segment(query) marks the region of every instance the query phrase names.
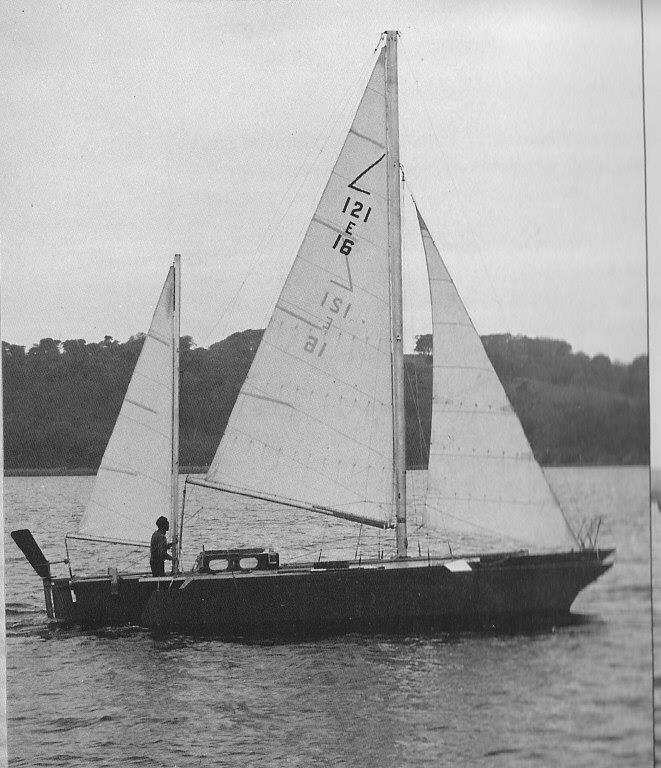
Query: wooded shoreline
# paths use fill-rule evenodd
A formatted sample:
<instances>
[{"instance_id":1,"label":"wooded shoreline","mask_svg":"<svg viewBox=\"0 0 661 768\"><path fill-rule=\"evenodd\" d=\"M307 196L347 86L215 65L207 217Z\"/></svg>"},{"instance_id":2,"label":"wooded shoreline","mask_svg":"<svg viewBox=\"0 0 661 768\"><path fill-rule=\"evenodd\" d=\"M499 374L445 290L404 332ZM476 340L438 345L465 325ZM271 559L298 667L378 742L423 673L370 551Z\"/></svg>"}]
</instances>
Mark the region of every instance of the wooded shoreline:
<instances>
[{"instance_id":1,"label":"wooded shoreline","mask_svg":"<svg viewBox=\"0 0 661 768\"><path fill-rule=\"evenodd\" d=\"M61 476L95 476L98 469L86 467L75 468L59 467L53 467L49 468L4 468L3 477L38 477ZM193 467L180 467L179 475L198 474L206 474L209 466L197 466Z\"/></svg>"},{"instance_id":2,"label":"wooded shoreline","mask_svg":"<svg viewBox=\"0 0 661 768\"><path fill-rule=\"evenodd\" d=\"M37 477L60 476L95 476L98 469L86 467L73 468L61 467L52 467L50 468L5 468L3 472L3 477ZM206 475L210 465L203 466L179 467L179 475ZM406 468L409 470L426 470L428 466L410 466Z\"/></svg>"},{"instance_id":3,"label":"wooded shoreline","mask_svg":"<svg viewBox=\"0 0 661 768\"><path fill-rule=\"evenodd\" d=\"M613 362L606 356L574 353L567 341L498 334L482 337L483 345L521 422L537 461L543 466L640 465L649 464L648 360L641 355L628 364ZM122 344L108 336L101 341L43 339L29 349L2 341L5 475L9 476L95 474L114 425L145 336L140 333ZM261 340L262 330L245 330L205 348L196 346L190 336L182 336L180 364L180 466L203 472L211 462L239 392ZM419 468L428 465L432 394L432 360L431 335L417 336L416 354L405 356L406 432L407 468Z\"/></svg>"},{"instance_id":4,"label":"wooded shoreline","mask_svg":"<svg viewBox=\"0 0 661 768\"><path fill-rule=\"evenodd\" d=\"M95 476L98 470L89 468L75 468L71 469L63 468L29 469L15 468L4 470L3 474L4 478L23 477L48 477L71 476ZM180 468L179 476L183 476L191 474L198 475L205 475L209 467ZM601 469L614 466L641 467L645 468L649 465L593 465L583 466L569 465L564 468ZM661 481L657 478L661 477L661 471L652 470L653 484L656 476L656 485L661 487ZM426 470L426 467L408 467L408 471ZM554 465L552 469L562 469L562 465ZM659 495L659 491L653 487L653 494Z\"/></svg>"}]
</instances>

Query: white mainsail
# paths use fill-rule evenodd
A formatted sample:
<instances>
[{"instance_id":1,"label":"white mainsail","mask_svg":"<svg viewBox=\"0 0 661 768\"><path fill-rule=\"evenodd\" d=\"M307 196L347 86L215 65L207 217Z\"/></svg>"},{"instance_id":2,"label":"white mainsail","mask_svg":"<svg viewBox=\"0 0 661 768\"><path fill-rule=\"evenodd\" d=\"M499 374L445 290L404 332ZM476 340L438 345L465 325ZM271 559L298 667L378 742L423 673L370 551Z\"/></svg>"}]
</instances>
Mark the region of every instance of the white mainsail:
<instances>
[{"instance_id":1,"label":"white mainsail","mask_svg":"<svg viewBox=\"0 0 661 768\"><path fill-rule=\"evenodd\" d=\"M148 544L155 527L155 520L162 515L168 516L171 507L173 452L173 424L175 317L174 304L175 270L172 266L163 288L117 420L97 474L92 493L75 538L116 541L141 545Z\"/></svg>"},{"instance_id":2,"label":"white mainsail","mask_svg":"<svg viewBox=\"0 0 661 768\"><path fill-rule=\"evenodd\" d=\"M212 485L311 507L326 506L358 520L386 522L393 517L393 431L389 273L387 253L387 215L385 61L382 49L346 139L279 298L206 479Z\"/></svg>"},{"instance_id":3,"label":"white mainsail","mask_svg":"<svg viewBox=\"0 0 661 768\"><path fill-rule=\"evenodd\" d=\"M450 533L459 533L482 543L504 539L542 549L571 548L576 542L536 460L521 426L420 213L418 217L427 263L432 305L433 342L433 405L425 520L426 526Z\"/></svg>"}]
</instances>

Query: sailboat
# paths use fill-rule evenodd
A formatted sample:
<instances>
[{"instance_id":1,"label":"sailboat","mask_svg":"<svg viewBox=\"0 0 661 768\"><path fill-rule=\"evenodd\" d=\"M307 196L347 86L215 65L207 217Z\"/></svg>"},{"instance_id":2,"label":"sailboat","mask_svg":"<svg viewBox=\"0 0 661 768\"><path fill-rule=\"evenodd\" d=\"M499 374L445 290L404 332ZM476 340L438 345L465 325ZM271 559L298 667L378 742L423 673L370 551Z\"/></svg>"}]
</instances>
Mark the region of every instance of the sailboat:
<instances>
[{"instance_id":1,"label":"sailboat","mask_svg":"<svg viewBox=\"0 0 661 768\"><path fill-rule=\"evenodd\" d=\"M421 625L452 629L499 626L525 620L566 618L578 593L611 567L613 550L577 539L546 480L419 210L417 216L428 268L433 324L433 404L427 492L422 524L432 530L460 527L525 543L525 547L430 555L409 552L407 525L398 99L396 31L384 33L384 42L350 128L278 300L206 477L187 477L184 489L196 485L395 532L396 556L384 558L285 563L270 548L202 549L192 570L182 571L180 559L184 506L179 510L178 457L179 258L170 270L78 531L68 537L147 546L157 517L169 511L173 561L171 574L110 572L102 575L56 577L29 530L11 534L43 580L48 617L57 621L90 626L132 624L168 630L205 631L231 636L340 631L409 631Z\"/></svg>"}]
</instances>

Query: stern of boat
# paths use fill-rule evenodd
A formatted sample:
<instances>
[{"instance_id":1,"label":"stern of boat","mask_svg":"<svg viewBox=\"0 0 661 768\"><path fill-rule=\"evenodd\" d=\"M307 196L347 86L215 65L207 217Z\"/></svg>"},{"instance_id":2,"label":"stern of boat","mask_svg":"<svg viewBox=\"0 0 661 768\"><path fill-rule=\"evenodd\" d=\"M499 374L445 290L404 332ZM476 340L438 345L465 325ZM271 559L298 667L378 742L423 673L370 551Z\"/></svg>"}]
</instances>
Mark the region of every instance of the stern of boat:
<instances>
[{"instance_id":1,"label":"stern of boat","mask_svg":"<svg viewBox=\"0 0 661 768\"><path fill-rule=\"evenodd\" d=\"M70 579L66 578L51 578L49 579L44 579L44 591L47 615L53 621L65 624L74 624L78 622L78 613L74 593L71 587Z\"/></svg>"},{"instance_id":2,"label":"stern of boat","mask_svg":"<svg viewBox=\"0 0 661 768\"><path fill-rule=\"evenodd\" d=\"M20 549L28 562L42 580L46 611L49 619L64 623L74 623L78 620L75 599L71 586L70 579L66 577L52 577L51 566L55 563L63 563L68 564L68 559L56 561L48 561L29 529L19 529L11 532L11 537Z\"/></svg>"}]
</instances>

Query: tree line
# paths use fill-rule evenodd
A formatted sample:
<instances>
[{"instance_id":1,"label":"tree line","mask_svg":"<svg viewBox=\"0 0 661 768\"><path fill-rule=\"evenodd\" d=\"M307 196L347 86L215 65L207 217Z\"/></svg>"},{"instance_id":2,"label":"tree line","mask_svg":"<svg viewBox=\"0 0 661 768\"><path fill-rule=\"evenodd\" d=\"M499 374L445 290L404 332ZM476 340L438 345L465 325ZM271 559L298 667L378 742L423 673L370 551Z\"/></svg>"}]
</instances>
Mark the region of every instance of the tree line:
<instances>
[{"instance_id":1,"label":"tree line","mask_svg":"<svg viewBox=\"0 0 661 768\"><path fill-rule=\"evenodd\" d=\"M642 354L626 365L601 354L591 357L581 352L574 352L567 341L508 334L494 334L481 337L486 352L522 425L537 460L545 465L649 464L649 440L648 357ZM431 362L433 358L432 335L416 336L417 362L417 381L422 383L425 393L420 403L430 402L431 380ZM415 439L422 444L429 433L419 429ZM420 450L420 463L425 465L426 455ZM411 457L415 455L415 441L412 441ZM422 425L431 417L425 412ZM428 381L423 373L427 368Z\"/></svg>"},{"instance_id":2,"label":"tree line","mask_svg":"<svg viewBox=\"0 0 661 768\"><path fill-rule=\"evenodd\" d=\"M483 337L484 346L523 425L537 459L544 464L640 464L649 463L648 360L642 355L629 364L614 362L604 355L589 356L574 352L565 341L501 334ZM2 341L5 468L11 469L98 468L144 340L144 334L137 334L122 344L108 335L101 341L43 339L29 348ZM209 465L262 336L262 330L245 330L207 347L196 347L191 336L182 336L180 360L180 462L183 467ZM415 354L406 356L407 463L411 467L427 466L432 398L431 336L419 336Z\"/></svg>"}]
</instances>

